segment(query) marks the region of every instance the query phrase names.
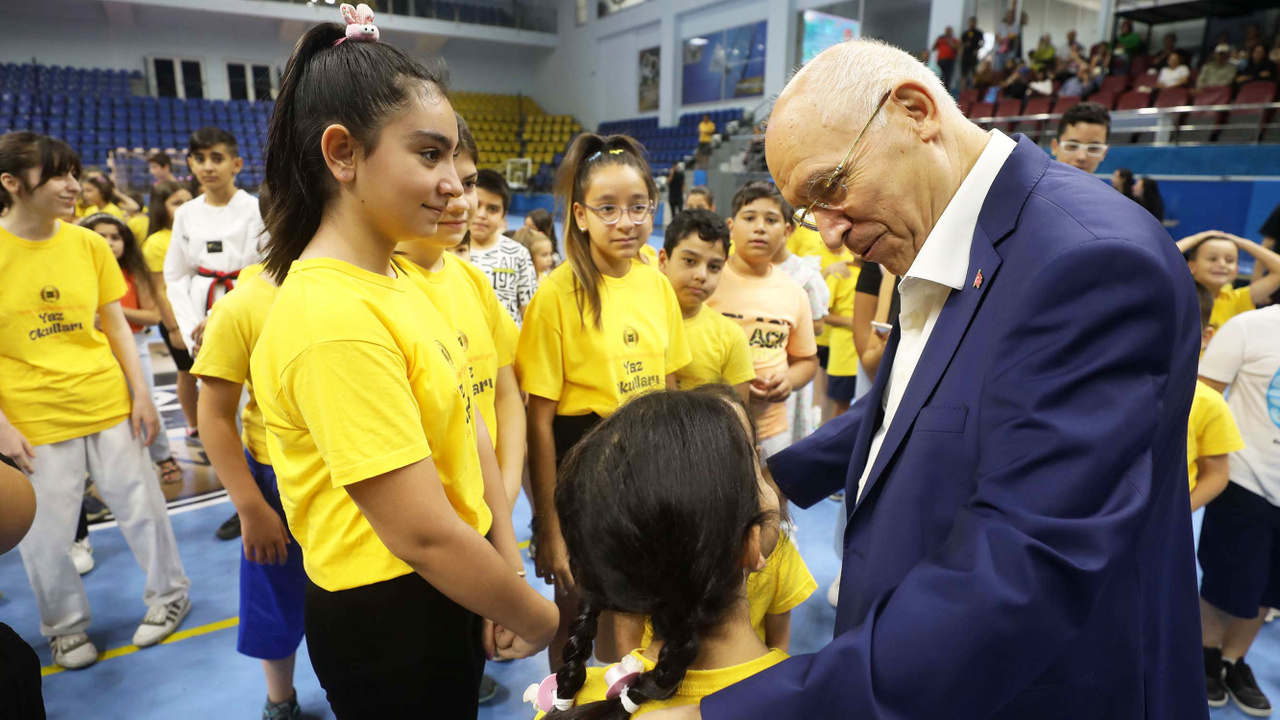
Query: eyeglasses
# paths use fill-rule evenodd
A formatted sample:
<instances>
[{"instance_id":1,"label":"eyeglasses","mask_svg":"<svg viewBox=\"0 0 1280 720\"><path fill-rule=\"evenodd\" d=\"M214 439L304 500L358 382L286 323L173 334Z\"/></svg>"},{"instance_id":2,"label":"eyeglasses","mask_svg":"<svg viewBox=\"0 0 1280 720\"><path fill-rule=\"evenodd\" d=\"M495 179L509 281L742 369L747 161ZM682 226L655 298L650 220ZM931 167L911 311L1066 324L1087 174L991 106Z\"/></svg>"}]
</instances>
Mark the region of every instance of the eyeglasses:
<instances>
[{"instance_id":1,"label":"eyeglasses","mask_svg":"<svg viewBox=\"0 0 1280 720\"><path fill-rule=\"evenodd\" d=\"M1060 150L1065 153L1074 154L1083 151L1088 157L1095 158L1100 158L1104 156L1109 149L1109 145L1100 143L1086 144L1076 141L1066 141L1059 144Z\"/></svg>"},{"instance_id":2,"label":"eyeglasses","mask_svg":"<svg viewBox=\"0 0 1280 720\"><path fill-rule=\"evenodd\" d=\"M855 148L889 98L890 93L886 93L842 160L830 175L815 182L808 192L809 197L814 198L808 206L796 211L793 216L794 223L809 230L817 231L818 227L812 211L815 207L829 210L839 206L843 201L846 190L840 178Z\"/></svg>"},{"instance_id":3,"label":"eyeglasses","mask_svg":"<svg viewBox=\"0 0 1280 720\"><path fill-rule=\"evenodd\" d=\"M596 207L583 204L585 208L595 213L605 225L614 225L621 220L624 208L616 205L603 205ZM638 203L625 208L626 213L634 223L642 223L649 219L655 212L655 206L651 204L642 204Z\"/></svg>"}]
</instances>

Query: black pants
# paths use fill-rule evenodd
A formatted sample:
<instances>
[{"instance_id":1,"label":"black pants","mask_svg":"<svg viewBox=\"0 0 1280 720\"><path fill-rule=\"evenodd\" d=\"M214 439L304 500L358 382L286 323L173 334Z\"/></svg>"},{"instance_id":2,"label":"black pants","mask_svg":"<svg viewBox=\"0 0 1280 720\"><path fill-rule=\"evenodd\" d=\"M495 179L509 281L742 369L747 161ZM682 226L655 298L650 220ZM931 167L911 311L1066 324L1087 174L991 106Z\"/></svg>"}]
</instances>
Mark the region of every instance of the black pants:
<instances>
[{"instance_id":1,"label":"black pants","mask_svg":"<svg viewBox=\"0 0 1280 720\"><path fill-rule=\"evenodd\" d=\"M556 415L553 419L553 435L555 446L556 467L560 467L568 453L593 427L601 421L602 417L594 413L579 416L566 416Z\"/></svg>"},{"instance_id":2,"label":"black pants","mask_svg":"<svg viewBox=\"0 0 1280 720\"><path fill-rule=\"evenodd\" d=\"M310 660L337 718L408 718L475 719L478 712L478 692L486 661L481 639L482 619L446 597L414 572L396 579L338 592L328 592L308 581L305 605L305 627Z\"/></svg>"},{"instance_id":3,"label":"black pants","mask_svg":"<svg viewBox=\"0 0 1280 720\"><path fill-rule=\"evenodd\" d=\"M952 75L955 65L955 59L948 59L946 60L938 60L937 63L941 72L941 79L945 87L949 89L952 81Z\"/></svg>"},{"instance_id":4,"label":"black pants","mask_svg":"<svg viewBox=\"0 0 1280 720\"><path fill-rule=\"evenodd\" d=\"M0 623L0 720L42 720L46 717L43 703L40 664L36 653L7 625Z\"/></svg>"}]
</instances>

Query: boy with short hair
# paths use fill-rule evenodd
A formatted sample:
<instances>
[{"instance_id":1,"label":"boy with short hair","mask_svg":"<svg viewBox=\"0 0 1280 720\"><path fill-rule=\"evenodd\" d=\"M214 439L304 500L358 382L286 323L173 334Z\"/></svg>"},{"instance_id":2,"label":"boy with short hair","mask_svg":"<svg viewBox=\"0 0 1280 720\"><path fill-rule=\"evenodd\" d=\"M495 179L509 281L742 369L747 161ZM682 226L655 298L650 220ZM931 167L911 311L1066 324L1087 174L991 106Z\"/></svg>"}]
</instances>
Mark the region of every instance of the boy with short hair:
<instances>
[{"instance_id":1,"label":"boy with short hair","mask_svg":"<svg viewBox=\"0 0 1280 720\"><path fill-rule=\"evenodd\" d=\"M1230 453L1228 486L1205 508L1198 557L1204 574L1201 589L1201 615L1208 701L1211 706L1225 705L1228 695L1250 716L1270 716L1271 705L1244 659L1263 624L1268 608L1280 606L1280 457L1280 425L1274 421L1274 381L1280 373L1280 306L1272 306L1236 315L1219 328L1200 361L1200 380L1218 392L1231 388L1227 404L1245 440L1245 448Z\"/></svg>"},{"instance_id":2,"label":"boy with short hair","mask_svg":"<svg viewBox=\"0 0 1280 720\"><path fill-rule=\"evenodd\" d=\"M1055 159L1091 174L1095 173L1107 155L1110 120L1109 111L1101 104L1094 102L1082 102L1068 109L1061 120L1057 135L1051 142L1051 150Z\"/></svg>"},{"instance_id":3,"label":"boy with short hair","mask_svg":"<svg viewBox=\"0 0 1280 720\"><path fill-rule=\"evenodd\" d=\"M149 172L153 178L153 184L169 180L176 180L172 170L172 161L166 152L158 151L148 156L148 168Z\"/></svg>"},{"instance_id":4,"label":"boy with short hair","mask_svg":"<svg viewBox=\"0 0 1280 720\"><path fill-rule=\"evenodd\" d=\"M692 358L690 364L674 373L678 389L691 389L714 382L733 386L746 403L750 396L749 384L756 376L747 340L738 324L705 305L717 289L727 260L730 233L726 223L708 209L684 210L672 220L664 235L664 245L658 256L658 266L671 283L681 307Z\"/></svg>"},{"instance_id":5,"label":"boy with short hair","mask_svg":"<svg viewBox=\"0 0 1280 720\"><path fill-rule=\"evenodd\" d=\"M708 210L714 213L716 211L714 194L707 186L701 185L691 187L686 198L684 208L685 210L698 209Z\"/></svg>"},{"instance_id":6,"label":"boy with short hair","mask_svg":"<svg viewBox=\"0 0 1280 720\"><path fill-rule=\"evenodd\" d=\"M1229 453L1244 449L1245 445L1223 394L1197 379L1188 425L1188 474L1191 493L1192 512L1198 511L1223 492L1229 481ZM1207 347L1215 332L1215 328L1210 323L1215 297L1214 293L1197 281L1196 287L1200 303L1202 338L1202 350Z\"/></svg>"},{"instance_id":7,"label":"boy with short hair","mask_svg":"<svg viewBox=\"0 0 1280 720\"><path fill-rule=\"evenodd\" d=\"M524 312L537 288L537 278L532 259L527 249L514 240L503 235L507 228L506 218L510 200L510 192L505 179L498 173L490 169L480 169L477 174L476 189L478 200L477 212L471 222L470 261L483 270L489 279L500 302L518 325L522 323Z\"/></svg>"},{"instance_id":8,"label":"boy with short hair","mask_svg":"<svg viewBox=\"0 0 1280 720\"><path fill-rule=\"evenodd\" d=\"M207 314L214 301L234 287L240 270L263 259L260 247L264 228L257 198L235 186L235 178L243 166L235 136L217 127L204 127L191 134L189 146L188 164L203 190L201 195L181 206L174 214L171 243L166 255L164 270L167 292L183 341L187 347L194 347L193 332Z\"/></svg>"},{"instance_id":9,"label":"boy with short hair","mask_svg":"<svg viewBox=\"0 0 1280 720\"><path fill-rule=\"evenodd\" d=\"M756 376L750 387L751 408L756 418L762 460L790 446L790 424L786 412L786 401L792 392L813 380L817 365L812 313L806 292L785 273L774 268L772 260L786 240L792 210L775 185L762 181L746 183L735 195L728 225L736 250L726 265L718 292L708 304L742 326L751 347Z\"/></svg>"}]
</instances>

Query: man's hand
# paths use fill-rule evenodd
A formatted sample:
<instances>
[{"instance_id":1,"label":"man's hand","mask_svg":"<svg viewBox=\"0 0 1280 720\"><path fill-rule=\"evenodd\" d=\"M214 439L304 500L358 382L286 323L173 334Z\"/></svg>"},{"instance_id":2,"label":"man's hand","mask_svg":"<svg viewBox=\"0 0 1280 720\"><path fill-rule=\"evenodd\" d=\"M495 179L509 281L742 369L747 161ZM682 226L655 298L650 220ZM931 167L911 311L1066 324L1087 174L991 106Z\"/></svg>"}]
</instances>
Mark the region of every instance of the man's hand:
<instances>
[{"instance_id":1,"label":"man's hand","mask_svg":"<svg viewBox=\"0 0 1280 720\"><path fill-rule=\"evenodd\" d=\"M574 581L569 567L567 547L557 527L540 527L535 566L537 576L544 579L549 584L553 584L564 593L573 589Z\"/></svg>"},{"instance_id":2,"label":"man's hand","mask_svg":"<svg viewBox=\"0 0 1280 720\"><path fill-rule=\"evenodd\" d=\"M155 439L159 433L160 423L156 409L150 397L145 393L135 395L130 419L132 436L141 439L144 445L150 445Z\"/></svg>"},{"instance_id":3,"label":"man's hand","mask_svg":"<svg viewBox=\"0 0 1280 720\"><path fill-rule=\"evenodd\" d=\"M193 358L198 354L202 344L203 336L207 323L207 316L202 318L193 331L192 337L193 341L193 346L191 354Z\"/></svg>"},{"instance_id":4,"label":"man's hand","mask_svg":"<svg viewBox=\"0 0 1280 720\"><path fill-rule=\"evenodd\" d=\"M239 512L242 526L242 538L246 560L256 563L267 565L285 565L288 556L287 546L290 542L284 523L274 509L264 500Z\"/></svg>"},{"instance_id":5,"label":"man's hand","mask_svg":"<svg viewBox=\"0 0 1280 720\"><path fill-rule=\"evenodd\" d=\"M37 457L33 447L27 440L13 425L6 421L0 421L0 454L4 454L13 460L21 470L29 475L34 472L33 460Z\"/></svg>"}]
</instances>

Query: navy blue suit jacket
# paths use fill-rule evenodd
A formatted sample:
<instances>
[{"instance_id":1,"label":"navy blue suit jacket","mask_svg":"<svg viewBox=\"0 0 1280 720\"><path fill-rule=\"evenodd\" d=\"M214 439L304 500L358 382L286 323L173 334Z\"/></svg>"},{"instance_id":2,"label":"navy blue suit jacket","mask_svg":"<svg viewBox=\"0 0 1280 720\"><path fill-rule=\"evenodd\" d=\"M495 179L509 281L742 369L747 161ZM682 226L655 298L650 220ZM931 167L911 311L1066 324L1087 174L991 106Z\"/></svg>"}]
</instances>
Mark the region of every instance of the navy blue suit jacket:
<instances>
[{"instance_id":1,"label":"navy blue suit jacket","mask_svg":"<svg viewBox=\"0 0 1280 720\"><path fill-rule=\"evenodd\" d=\"M1194 390L1200 337L1198 302L1187 266L1164 228L1137 204L1078 170L1056 163L1023 137L986 197L973 240L966 286L949 295L848 524L835 640L818 654L797 657L702 701L704 718L979 720L1203 719L1207 717L1186 468L1186 425ZM900 332L895 327L873 389L846 414L768 462L775 478L791 499L806 508L842 488L854 499L882 413L881 401Z\"/></svg>"}]
</instances>

